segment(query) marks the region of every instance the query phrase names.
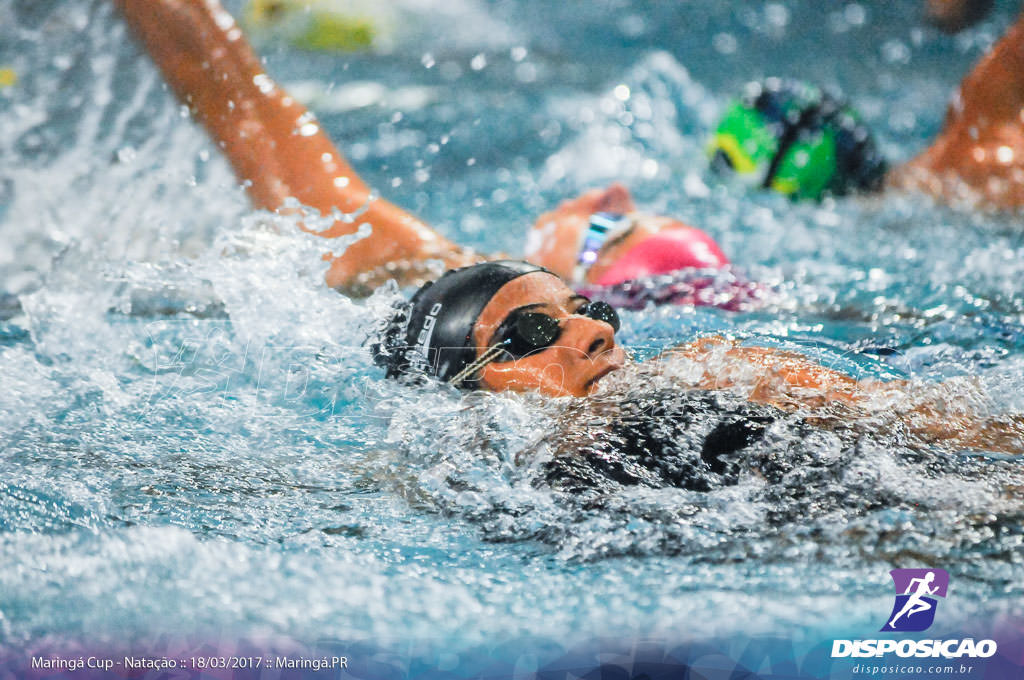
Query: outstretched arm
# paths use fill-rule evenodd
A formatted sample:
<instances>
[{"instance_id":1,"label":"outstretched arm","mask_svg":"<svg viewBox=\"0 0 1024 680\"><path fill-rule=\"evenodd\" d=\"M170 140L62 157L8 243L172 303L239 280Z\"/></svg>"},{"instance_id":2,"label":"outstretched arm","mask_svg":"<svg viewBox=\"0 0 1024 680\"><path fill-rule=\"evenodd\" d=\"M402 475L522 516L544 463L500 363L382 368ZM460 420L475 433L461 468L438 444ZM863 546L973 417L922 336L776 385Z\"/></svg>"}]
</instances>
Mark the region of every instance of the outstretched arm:
<instances>
[{"instance_id":1,"label":"outstretched arm","mask_svg":"<svg viewBox=\"0 0 1024 680\"><path fill-rule=\"evenodd\" d=\"M949 106L943 130L933 144L923 153L891 174L890 182L896 186L919 189L944 198L986 202L996 208L1014 208L1024 206L1024 72L1024 16L1022 16L964 80Z\"/></svg>"},{"instance_id":2,"label":"outstretched arm","mask_svg":"<svg viewBox=\"0 0 1024 680\"><path fill-rule=\"evenodd\" d=\"M709 336L672 349L671 353L706 365L704 374L698 385L701 389L725 389L734 387L740 381L749 389L748 398L752 401L782 406L819 406L829 401L841 401L854 405L863 398L858 381L843 373L826 367L799 353L764 347L744 346L733 340L728 340L720 336ZM706 363L717 355L720 359L727 359L729 366L739 369L738 374L734 376L723 370L720 364L710 368Z\"/></svg>"},{"instance_id":3,"label":"outstretched arm","mask_svg":"<svg viewBox=\"0 0 1024 680\"><path fill-rule=\"evenodd\" d=\"M474 260L472 253L462 250L402 209L386 201L376 199L321 128L314 116L272 81L231 16L216 0L113 0L124 18L146 49L179 99L184 102L225 154L240 181L246 183L250 198L259 209L280 210L289 196L327 216L333 209L358 216L353 222L339 221L319 235L330 238L352 233L366 222L372 226L372 235L349 246L344 253L333 260L326 281L333 287L351 287L357 276L391 264L408 264L436 258L454 266Z\"/></svg>"},{"instance_id":4,"label":"outstretched arm","mask_svg":"<svg viewBox=\"0 0 1024 680\"><path fill-rule=\"evenodd\" d=\"M875 399L895 391L907 395L914 385L905 381L859 381L848 375L822 365L801 354L771 348L743 346L718 336L710 336L670 350L671 354L681 356L705 365L704 372L695 386L704 389L726 389L742 387L751 401L774 405L785 409L796 408L816 409L826 405L840 403L856 409L866 406ZM955 399L948 404L940 395L908 406L899 414L910 434L921 442L943 444L950 447L977 449L1017 454L1024 453L1024 417L1011 415L988 417L974 415ZM717 354L718 360L709 363Z\"/></svg>"}]
</instances>

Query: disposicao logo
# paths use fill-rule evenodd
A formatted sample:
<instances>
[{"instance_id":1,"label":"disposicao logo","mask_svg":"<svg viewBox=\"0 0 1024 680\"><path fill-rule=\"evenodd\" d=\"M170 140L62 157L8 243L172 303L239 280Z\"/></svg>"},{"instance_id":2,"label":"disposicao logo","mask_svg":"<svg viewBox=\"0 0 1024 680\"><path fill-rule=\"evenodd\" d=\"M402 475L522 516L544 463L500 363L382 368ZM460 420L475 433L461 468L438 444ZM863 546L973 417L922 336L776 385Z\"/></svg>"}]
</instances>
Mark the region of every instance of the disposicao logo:
<instances>
[{"instance_id":1,"label":"disposicao logo","mask_svg":"<svg viewBox=\"0 0 1024 680\"><path fill-rule=\"evenodd\" d=\"M887 623L879 630L883 632L920 632L930 627L934 620L938 601L933 596L946 598L949 579L948 573L942 569L895 569L890 571L896 590L895 602Z\"/></svg>"},{"instance_id":2,"label":"disposicao logo","mask_svg":"<svg viewBox=\"0 0 1024 680\"><path fill-rule=\"evenodd\" d=\"M890 572L896 590L895 601L885 624L879 632L920 632L929 628L934 621L939 598L946 598L950 577L944 569L930 569L895 569ZM831 657L835 658L842 657L879 657L892 652L901 657L987 658L994 655L998 649L994 640L976 641L972 638L938 640L929 639L915 640L876 639L872 640L834 640Z\"/></svg>"}]
</instances>

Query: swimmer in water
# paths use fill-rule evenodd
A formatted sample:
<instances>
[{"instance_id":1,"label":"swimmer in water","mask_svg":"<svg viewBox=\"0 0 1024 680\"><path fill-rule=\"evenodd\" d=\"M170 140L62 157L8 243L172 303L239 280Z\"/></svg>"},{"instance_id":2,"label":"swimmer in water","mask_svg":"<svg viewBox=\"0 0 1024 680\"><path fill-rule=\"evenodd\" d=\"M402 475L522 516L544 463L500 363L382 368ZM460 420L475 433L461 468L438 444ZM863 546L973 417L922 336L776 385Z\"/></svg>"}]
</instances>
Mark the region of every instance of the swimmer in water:
<instances>
[{"instance_id":1,"label":"swimmer in water","mask_svg":"<svg viewBox=\"0 0 1024 680\"><path fill-rule=\"evenodd\" d=\"M326 282L349 295L366 295L391 278L404 285L419 285L440 275L446 268L492 259L453 243L398 206L371 196L371 192L306 109L272 81L231 16L219 4L180 0L149 2L118 0L114 2L165 76L170 86L225 153L256 207L274 211L299 210L284 207L288 197L327 216L337 211L356 217L318 233L328 239L352 233L364 222L373 225L372 235L353 244L332 261ZM636 278L688 268L717 269L729 263L727 257L708 235L677 220L638 213L629 192L619 184L605 190L592 191L540 217L530 238L526 256L578 286L612 286ZM698 286L684 283L662 291L658 301L703 303ZM740 308L761 293L754 285L736 285L727 301L731 308ZM643 306L643 300L634 293L635 306Z\"/></svg>"},{"instance_id":2,"label":"swimmer in water","mask_svg":"<svg viewBox=\"0 0 1024 680\"><path fill-rule=\"evenodd\" d=\"M592 395L608 375L628 370L639 378L652 370L649 364L627 364L624 350L615 341L619 317L609 305L582 297L565 284L574 263L588 266L589 276L602 276L616 267L635 272L627 256L646 241L687 227L673 220L643 216L627 217L628 229L587 252L595 256L588 262L575 261L581 232L597 213L630 214L633 204L623 187L588 194L556 211L554 239L565 246L546 249L534 264L487 257L454 244L399 207L374 197L320 127L313 116L271 80L230 15L214 0L115 0L117 6L175 91L224 152L257 207L280 212L300 212L288 198L328 216L337 211L357 216L355 220L340 220L318 235L329 238L351 234L362 224L372 224L372 233L332 258L326 281L335 289L358 292L381 274L407 285L428 281L396 313L375 347L375 357L391 377L409 380L436 379L462 389L533 391L552 397ZM856 409L899 386L861 382L793 353L737 345L720 338L707 338L666 353L663 363L704 366L686 386L698 389L743 389L748 400L786 409L844 404ZM906 427L923 440L958 446L1020 451L1022 426L1018 419L992 420L948 415L941 404L923 404L908 413ZM724 360L746 367L734 375L713 365ZM711 258L717 257L710 244L698 240ZM655 242L667 249L672 245L667 238Z\"/></svg>"},{"instance_id":3,"label":"swimmer in water","mask_svg":"<svg viewBox=\"0 0 1024 680\"><path fill-rule=\"evenodd\" d=\"M754 179L756 184L799 198L818 198L824 193L875 192L885 188L923 192L941 200L977 208L1013 210L1024 206L1024 49L1024 19L1023 15L962 82L947 111L944 127L932 145L908 163L890 168L880 155L865 125L848 105L815 87L774 79L752 84L741 100L730 105L713 139L710 148L713 165L724 166ZM701 303L700 291L684 285L678 296L670 279L660 286L633 285L638 280L685 266L688 255L703 251L707 267L723 267L728 261L717 247L685 232L685 225L665 218L649 218L611 236L582 278L579 270L596 211L626 214L636 209L624 187L615 185L603 191L589 192L540 217L528 236L525 251L528 260L542 265L571 282L577 291L632 309L665 302ZM763 291L749 282L738 281L727 290L725 309L742 309L757 301ZM962 10L977 9L985 3L949 2ZM687 246L672 246L673 234ZM653 254L658 252L666 253L664 261Z\"/></svg>"},{"instance_id":4,"label":"swimmer in water","mask_svg":"<svg viewBox=\"0 0 1024 680\"><path fill-rule=\"evenodd\" d=\"M932 605L927 602L922 600L923 596L933 594L938 590L938 586L931 588L930 585L934 580L935 576L934 572L929 571L924 577L912 579L908 585L905 595L910 595L903 607L899 611L888 624L889 629L893 628L897 620L905 616L908 618L917 613L928 611ZM916 590L914 590L916 584Z\"/></svg>"},{"instance_id":5,"label":"swimmer in water","mask_svg":"<svg viewBox=\"0 0 1024 680\"><path fill-rule=\"evenodd\" d=\"M327 239L352 233L364 222L373 225L373 232L334 258L327 276L327 284L348 294L365 295L390 278L404 285L419 285L440 275L446 268L491 259L450 242L414 216L387 201L376 199L317 123L313 115L272 81L231 16L219 4L182 0L114 1L175 92L220 146L257 207L273 211L298 210L284 207L288 197L327 216L338 210L356 219L340 220L319 234ZM631 281L687 268L717 269L729 263L727 258L708 235L675 219L639 214L625 186L613 185L607 189L591 191L539 217L526 239L525 258L550 270L586 294L631 307L663 302L704 303L700 289L686 283L675 288L670 281L663 290L629 286ZM985 186L1007 185L999 179L1024 164L1024 147L1006 164L1008 150L985 140L995 121L986 116L996 85L969 99L959 118L951 113L947 129L925 156L890 174L892 183L919 184L932 191L947 178L978 172L986 176ZM1012 71L999 64L1024 38L1024 29L1018 24L965 82L965 91L991 79L1003 84ZM739 310L763 292L755 285L738 281L726 291L724 307ZM981 132L976 147L958 155L948 150L964 145L962 131L974 124ZM987 160L984 170L971 167L961 170L955 164L984 156ZM1016 117L1019 105L1012 111L1018 137L1022 126Z\"/></svg>"},{"instance_id":6,"label":"swimmer in water","mask_svg":"<svg viewBox=\"0 0 1024 680\"><path fill-rule=\"evenodd\" d=\"M740 98L730 103L709 145L713 168L735 174L750 184L798 198L817 200L824 194L871 193L886 188L918 190L945 201L989 209L1015 209L1024 206L1024 48L1024 20L1023 16L965 78L948 108L943 130L930 147L907 163L890 169L878 152L866 126L846 102L812 85L775 78L749 84Z\"/></svg>"}]
</instances>

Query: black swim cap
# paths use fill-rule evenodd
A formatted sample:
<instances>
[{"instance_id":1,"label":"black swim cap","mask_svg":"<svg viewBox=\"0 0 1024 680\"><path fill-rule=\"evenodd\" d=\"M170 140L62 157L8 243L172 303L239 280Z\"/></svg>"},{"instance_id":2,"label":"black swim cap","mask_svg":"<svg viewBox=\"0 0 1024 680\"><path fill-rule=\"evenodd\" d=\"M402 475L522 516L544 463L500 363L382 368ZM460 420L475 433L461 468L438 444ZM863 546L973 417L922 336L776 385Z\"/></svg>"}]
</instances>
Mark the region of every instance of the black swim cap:
<instances>
[{"instance_id":1,"label":"black swim cap","mask_svg":"<svg viewBox=\"0 0 1024 680\"><path fill-rule=\"evenodd\" d=\"M476 347L473 338L473 329L480 314L491 299L505 284L523 275L535 272L550 272L544 268L521 261L498 261L478 264L449 271L435 281L426 284L415 293L411 300L400 305L382 333L379 342L372 347L375 363L387 368L387 377L413 379L424 376L432 376L446 382L476 359Z\"/></svg>"}]
</instances>

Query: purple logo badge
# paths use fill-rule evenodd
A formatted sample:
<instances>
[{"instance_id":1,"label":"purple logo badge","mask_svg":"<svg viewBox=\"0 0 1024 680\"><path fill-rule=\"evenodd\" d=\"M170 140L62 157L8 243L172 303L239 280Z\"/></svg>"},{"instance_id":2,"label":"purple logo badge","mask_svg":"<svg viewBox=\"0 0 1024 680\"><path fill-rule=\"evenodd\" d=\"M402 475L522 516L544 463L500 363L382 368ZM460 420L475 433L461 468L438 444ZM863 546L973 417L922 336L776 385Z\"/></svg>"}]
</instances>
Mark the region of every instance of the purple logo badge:
<instances>
[{"instance_id":1,"label":"purple logo badge","mask_svg":"<svg viewBox=\"0 0 1024 680\"><path fill-rule=\"evenodd\" d=\"M945 569L935 569L895 569L890 571L896 591L895 602L887 622L880 630L884 632L915 632L924 631L933 624L938 597L946 598L949 576Z\"/></svg>"}]
</instances>

